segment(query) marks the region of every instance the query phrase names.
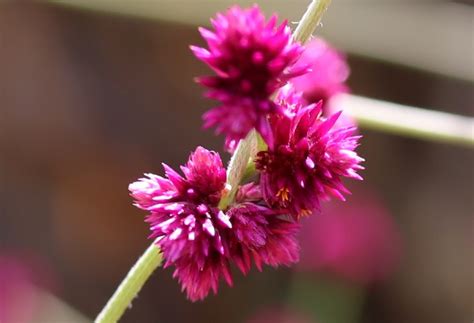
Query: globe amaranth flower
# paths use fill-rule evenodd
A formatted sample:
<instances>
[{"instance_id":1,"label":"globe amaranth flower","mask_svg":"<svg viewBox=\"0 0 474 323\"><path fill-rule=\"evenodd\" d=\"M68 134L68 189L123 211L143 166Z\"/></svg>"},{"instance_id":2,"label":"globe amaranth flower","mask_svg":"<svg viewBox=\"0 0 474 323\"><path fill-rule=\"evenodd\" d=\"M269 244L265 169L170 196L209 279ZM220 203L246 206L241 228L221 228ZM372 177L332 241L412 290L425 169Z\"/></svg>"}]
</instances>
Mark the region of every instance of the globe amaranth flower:
<instances>
[{"instance_id":1,"label":"globe amaranth flower","mask_svg":"<svg viewBox=\"0 0 474 323\"><path fill-rule=\"evenodd\" d=\"M306 272L328 272L363 285L371 284L386 280L396 268L399 262L402 248L400 234L395 222L389 212L374 192L366 189L355 193L350 203L329 203L322 206L323 211L320 215L307 219L301 231L301 260L297 268Z\"/></svg>"},{"instance_id":2,"label":"globe amaranth flower","mask_svg":"<svg viewBox=\"0 0 474 323\"><path fill-rule=\"evenodd\" d=\"M43 294L38 292L40 290L55 290L57 286L57 281L51 266L43 259L34 254L27 252L0 248L0 322L8 323L25 322L35 322L41 313L45 321L53 318L44 312L44 301Z\"/></svg>"},{"instance_id":3,"label":"globe amaranth flower","mask_svg":"<svg viewBox=\"0 0 474 323\"><path fill-rule=\"evenodd\" d=\"M323 111L329 103L330 105L330 99L334 96L340 93L345 93L350 91L345 83L349 75L350 71L345 55L338 51L321 38L316 38L305 45L305 49L301 56L295 64L296 67L303 67L310 66L311 70L309 73L293 78L290 82L296 91L303 93L303 98L307 104L323 101Z\"/></svg>"},{"instance_id":4,"label":"globe amaranth flower","mask_svg":"<svg viewBox=\"0 0 474 323\"><path fill-rule=\"evenodd\" d=\"M195 301L205 298L211 289L216 293L221 279L232 285L232 279L230 271L230 263L234 261L244 274L248 272L253 261L259 269L263 263L274 266L282 264L287 265L298 260L298 247L295 236L298 226L290 221L282 219L272 210L249 201L257 201L259 194L258 190L248 187L238 196L243 203L234 205L224 212L217 207L225 187L226 173L219 155L199 147L191 155L186 166L181 167L184 177L165 165L166 178L151 174L130 185L129 189L137 207L150 212L146 220L150 225L152 233L150 237L155 238L157 244L163 252L166 267L174 265L175 269L174 274L191 300Z\"/></svg>"},{"instance_id":5,"label":"globe amaranth flower","mask_svg":"<svg viewBox=\"0 0 474 323\"><path fill-rule=\"evenodd\" d=\"M283 218L279 214L265 206L260 205L253 203L242 203L234 206L227 212L232 222L234 235L230 246L234 260L238 268L245 274L249 271L253 260L258 270L262 270L262 264L269 265L275 267L282 265L289 266L299 260L299 246L296 237L300 225Z\"/></svg>"},{"instance_id":6,"label":"globe amaranth flower","mask_svg":"<svg viewBox=\"0 0 474 323\"><path fill-rule=\"evenodd\" d=\"M205 297L211 288L216 292L220 278L224 278L228 284L232 284L227 256L228 252L223 236L232 226L227 216L217 208L221 193L225 186L226 174L219 155L199 147L191 155L187 164L181 168L185 176L184 178L168 166L164 165L166 178L151 174L130 185L129 189L137 207L150 212L146 220L150 225L152 233L150 237L155 239L163 254L165 268L174 264L175 268L173 276L177 278L190 299L194 301Z\"/></svg>"},{"instance_id":7,"label":"globe amaranth flower","mask_svg":"<svg viewBox=\"0 0 474 323\"><path fill-rule=\"evenodd\" d=\"M296 69L290 68L292 64L299 56L304 48L297 43L292 42L290 29L286 21L277 27L277 18L275 14L267 21L257 5L247 9L243 9L237 6L231 7L226 13L217 15L215 19L211 20L214 32L200 27L199 31L208 44L208 49L190 46L195 55L213 69L216 75L197 78L198 83L208 87L207 96L220 101L221 105L205 113L203 117L205 127L216 127L216 132L226 134L226 146L230 149L253 128L257 129L265 139L271 141L271 133L267 120L267 115L277 110L278 106L269 97L285 82L292 77L303 74L307 70L306 66L301 65Z\"/></svg>"},{"instance_id":8,"label":"globe amaranth flower","mask_svg":"<svg viewBox=\"0 0 474 323\"><path fill-rule=\"evenodd\" d=\"M305 44L305 50L295 64L295 67L303 67L310 66L311 72L291 79L290 82L294 87L295 91L302 92L302 98L306 104L317 103L322 100L323 108L323 115L327 116L337 112L340 108L334 100L337 95L349 92L349 88L346 84L350 71L345 55L320 38L316 38ZM334 127L346 127L356 125L356 121L348 115L342 114L337 121Z\"/></svg>"},{"instance_id":9,"label":"globe amaranth flower","mask_svg":"<svg viewBox=\"0 0 474 323\"><path fill-rule=\"evenodd\" d=\"M354 127L338 128L333 127L341 112L332 115L327 118L322 117L322 102L306 106L301 103L299 96L292 91L290 86L283 88L278 99L279 103L285 107L285 113L272 115L270 119L270 123L274 133L274 145L269 145L268 151L259 152L256 159L256 166L260 173L260 182L263 196L270 206L287 210L297 218L303 215L307 215L320 208L320 201L332 196L344 200L343 194L349 192L342 183L342 177L362 179L356 172L364 168L359 164L364 160L355 152L360 136L353 136Z\"/></svg>"}]
</instances>

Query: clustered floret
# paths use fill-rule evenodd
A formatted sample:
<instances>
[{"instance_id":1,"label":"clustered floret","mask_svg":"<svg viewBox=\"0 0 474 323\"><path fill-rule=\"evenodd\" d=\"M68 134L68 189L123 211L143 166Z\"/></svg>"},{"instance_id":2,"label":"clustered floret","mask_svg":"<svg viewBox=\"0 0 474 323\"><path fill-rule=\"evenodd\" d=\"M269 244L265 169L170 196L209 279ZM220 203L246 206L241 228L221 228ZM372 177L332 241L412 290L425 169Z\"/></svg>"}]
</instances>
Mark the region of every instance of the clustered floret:
<instances>
[{"instance_id":1,"label":"clustered floret","mask_svg":"<svg viewBox=\"0 0 474 323\"><path fill-rule=\"evenodd\" d=\"M130 185L129 189L137 207L149 212L146 220L150 225L152 233L150 237L156 239L165 259L164 267L175 266L174 274L191 300L203 299L211 289L216 292L221 277L231 286L230 262L234 262L245 275L251 269L252 260L260 271L263 264L274 266L289 265L298 260L298 247L295 235L298 229L298 224L280 217L278 212L255 201L262 200L258 187L253 187L249 196L243 191L239 196L237 203L224 211L218 208L218 203L225 189L226 173L219 155L199 146L191 155L186 166L181 167L184 177L165 164L164 166L166 178L152 174L148 174Z\"/></svg>"},{"instance_id":2,"label":"clustered floret","mask_svg":"<svg viewBox=\"0 0 474 323\"><path fill-rule=\"evenodd\" d=\"M296 62L306 48L292 40L290 30L286 22L276 27L277 18L274 14L267 22L257 5L247 10L236 6L212 20L215 31L199 28L209 48L191 47L195 55L214 70L215 75L198 78L198 82L208 88L207 95L222 104L204 114L205 127L216 126L217 132L226 134L226 148L232 152L239 141L255 127L269 148L261 151L254 158L256 173L248 182L241 182L233 202L223 208L219 202L228 192L226 171L219 155L199 146L190 156L186 165L181 167L182 175L163 163L165 177L149 174L130 185L129 189L137 207L148 212L146 219L150 226L151 236L163 253L164 267L175 266L174 275L191 301L204 299L212 289L216 293L221 279L232 285L231 264L235 265L243 274L248 274L253 264L260 271L263 265L276 267L282 265L290 266L299 260L299 248L296 235L299 230L298 219L319 209L320 202L331 197L342 199L349 192L342 183L342 177L362 179L357 173L363 160L355 151L360 136L354 135L355 127L334 127L341 112L328 116L323 115L322 102L308 104L303 93L298 92L289 80L307 72L310 65L321 66L311 62Z\"/></svg>"},{"instance_id":3,"label":"clustered floret","mask_svg":"<svg viewBox=\"0 0 474 323\"><path fill-rule=\"evenodd\" d=\"M286 21L277 26L277 16L273 15L267 23L263 14L257 5L247 9L234 6L228 10L225 15L219 14L211 21L215 31L213 32L203 28L198 29L208 45L208 49L190 46L196 57L210 66L216 75L197 78L197 82L208 88L207 96L219 101L221 105L205 113L203 117L205 127L216 127L216 132L226 134L226 145L229 150L233 150L237 142L245 137L252 128L256 128L266 141L271 141L271 131L267 119L267 115L278 111L280 107L271 99L272 94L283 84L290 79L305 72L308 66L304 65L295 69L293 64L303 52L303 47L299 44L292 41L291 31Z\"/></svg>"}]
</instances>

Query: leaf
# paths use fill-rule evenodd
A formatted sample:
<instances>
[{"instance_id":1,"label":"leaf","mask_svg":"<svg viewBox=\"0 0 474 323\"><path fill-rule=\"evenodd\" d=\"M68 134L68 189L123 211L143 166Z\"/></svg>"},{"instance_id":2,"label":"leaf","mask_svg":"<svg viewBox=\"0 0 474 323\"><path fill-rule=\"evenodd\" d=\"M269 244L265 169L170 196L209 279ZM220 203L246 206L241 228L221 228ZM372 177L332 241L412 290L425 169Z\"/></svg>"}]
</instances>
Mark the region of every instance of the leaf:
<instances>
[{"instance_id":1,"label":"leaf","mask_svg":"<svg viewBox=\"0 0 474 323\"><path fill-rule=\"evenodd\" d=\"M257 132L256 134L256 138L257 144L251 147L251 151L250 158L240 183L245 182L254 176L257 171L256 169L255 160L256 155L261 151L265 151L268 150L268 146L265 142L262 136Z\"/></svg>"},{"instance_id":2,"label":"leaf","mask_svg":"<svg viewBox=\"0 0 474 323\"><path fill-rule=\"evenodd\" d=\"M246 171L248 163L257 151L258 147L257 133L255 129L252 129L244 139L240 141L229 163L227 170L227 184L226 182L227 192L223 196L219 204L219 208L223 210L232 202L236 193L238 187Z\"/></svg>"}]
</instances>

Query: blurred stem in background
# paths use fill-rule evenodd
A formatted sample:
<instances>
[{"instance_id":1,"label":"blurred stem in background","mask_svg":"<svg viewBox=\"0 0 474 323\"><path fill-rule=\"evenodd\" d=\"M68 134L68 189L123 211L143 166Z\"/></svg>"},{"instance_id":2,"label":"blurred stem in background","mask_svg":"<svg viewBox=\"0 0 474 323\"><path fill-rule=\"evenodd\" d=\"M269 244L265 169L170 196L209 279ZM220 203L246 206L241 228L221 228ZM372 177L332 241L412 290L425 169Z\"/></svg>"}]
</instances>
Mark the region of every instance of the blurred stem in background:
<instances>
[{"instance_id":1,"label":"blurred stem in background","mask_svg":"<svg viewBox=\"0 0 474 323\"><path fill-rule=\"evenodd\" d=\"M136 263L129 272L105 306L96 319L95 323L102 323L117 322L131 303L141 289L144 284L161 262L161 254L159 249L154 241ZM258 142L254 130L243 140L241 140L236 151L232 157L227 174L228 180L231 179L231 192L235 190L245 174L251 151L253 151L252 146L257 146ZM331 0L313 0L310 4L295 32L294 36L299 41L303 43L308 39L318 25ZM223 197L223 201L218 206L222 208L231 203L232 194Z\"/></svg>"},{"instance_id":2,"label":"blurred stem in background","mask_svg":"<svg viewBox=\"0 0 474 323\"><path fill-rule=\"evenodd\" d=\"M355 118L361 127L394 134L437 142L441 142L463 146L474 147L474 118L456 115L444 112L434 111L377 100L354 95L343 94L338 96L335 103L336 106L343 108L344 112Z\"/></svg>"}]
</instances>

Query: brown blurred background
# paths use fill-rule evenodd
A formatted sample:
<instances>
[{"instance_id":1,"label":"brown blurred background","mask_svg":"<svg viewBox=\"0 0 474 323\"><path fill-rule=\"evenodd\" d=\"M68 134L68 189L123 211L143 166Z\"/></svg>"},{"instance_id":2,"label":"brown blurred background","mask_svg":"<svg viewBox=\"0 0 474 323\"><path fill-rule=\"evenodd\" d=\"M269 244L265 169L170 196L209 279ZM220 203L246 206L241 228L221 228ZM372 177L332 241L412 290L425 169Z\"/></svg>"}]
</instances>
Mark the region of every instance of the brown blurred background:
<instances>
[{"instance_id":1,"label":"brown blurred background","mask_svg":"<svg viewBox=\"0 0 474 323\"><path fill-rule=\"evenodd\" d=\"M204 65L194 58L188 48L188 44L203 44L194 25L79 10L37 2L12 1L0 3L0 232L2 249L28 251L37 255L51 266L56 282L54 294L90 319L96 315L135 260L149 244L143 214L131 206L126 186L144 172L161 173L161 160L175 167L185 161L189 152L198 144L222 152L222 138L201 130L201 114L214 103L201 98L202 91L193 81L193 77L208 72ZM473 318L473 153L471 149L393 136L363 129L364 140L359 152L366 158L365 182L351 185L355 193L366 184L375 189L393 215L402 236L403 252L400 265L390 280L369 290L362 306L361 322L471 322ZM245 278L238 277L234 288L222 287L218 296L193 304L188 302L171 276L171 270L158 269L124 317L123 322L243 322L261 307L285 303L295 273L288 269L268 269ZM473 88L471 80L406 67L373 57L349 54L351 73L349 85L355 94L465 115L473 115ZM192 1L182 1L178 5L192 5ZM331 29L326 22L323 29Z\"/></svg>"}]
</instances>

